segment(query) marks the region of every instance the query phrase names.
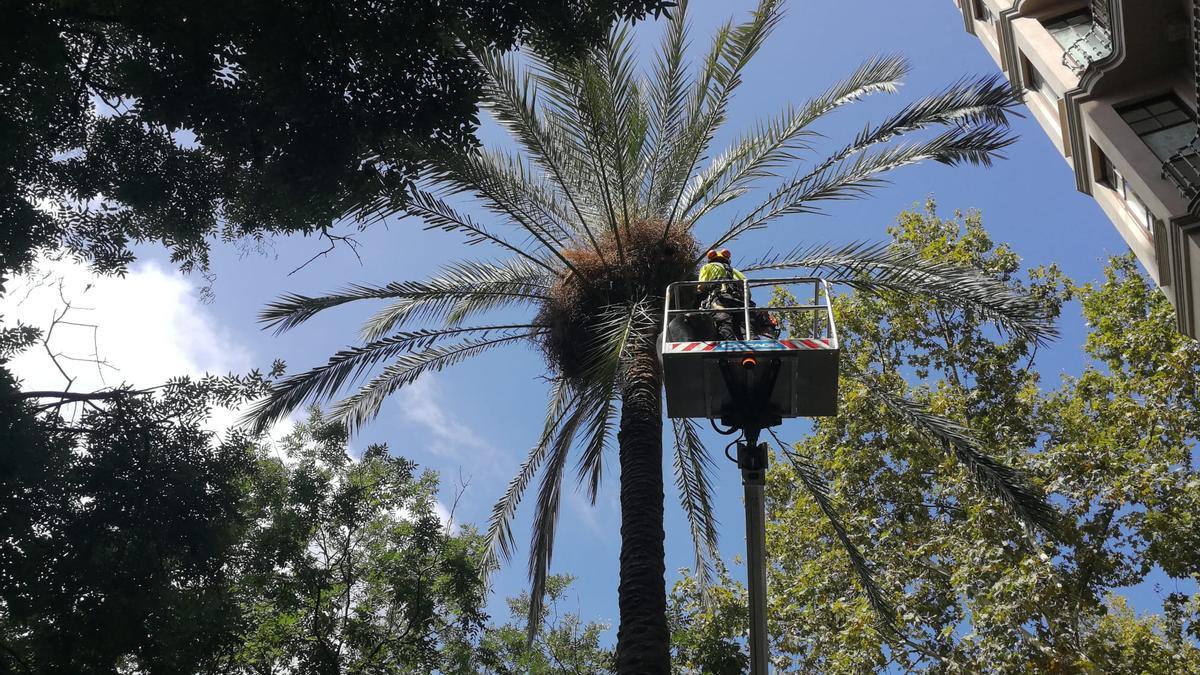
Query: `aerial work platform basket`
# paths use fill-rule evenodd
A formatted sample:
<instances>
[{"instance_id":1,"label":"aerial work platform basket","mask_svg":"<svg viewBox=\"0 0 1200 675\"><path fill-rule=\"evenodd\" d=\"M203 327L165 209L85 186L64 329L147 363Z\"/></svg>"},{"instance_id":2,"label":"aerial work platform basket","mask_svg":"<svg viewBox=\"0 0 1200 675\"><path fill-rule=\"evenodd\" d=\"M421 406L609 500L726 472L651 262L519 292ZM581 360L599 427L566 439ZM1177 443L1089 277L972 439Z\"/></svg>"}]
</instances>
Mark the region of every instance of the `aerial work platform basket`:
<instances>
[{"instance_id":1,"label":"aerial work platform basket","mask_svg":"<svg viewBox=\"0 0 1200 675\"><path fill-rule=\"evenodd\" d=\"M670 285L666 293L663 331L659 347L662 360L668 417L675 418L710 418L738 427L750 411L741 410L752 403L754 416L766 420L806 416L836 415L839 344L831 308L828 283L818 277L729 280L718 282L678 282ZM736 309L702 308L698 299L702 285L711 287L718 283L742 285L742 298L750 299L753 288L772 287L776 297L798 302L811 298L807 304L783 304L767 307L752 307L750 302ZM718 314L736 315L743 340L715 340L714 318ZM784 333L776 337L756 335L755 328L764 325L762 312L773 314Z\"/></svg>"},{"instance_id":2,"label":"aerial work platform basket","mask_svg":"<svg viewBox=\"0 0 1200 675\"><path fill-rule=\"evenodd\" d=\"M821 278L803 277L671 283L666 292L663 330L659 345L669 417L718 419L729 431L716 430L723 434L739 433L736 462L741 471L745 493L751 670L752 675L768 674L768 643L766 613L765 481L769 455L767 443L759 443L760 432L782 423L783 418L836 415L837 406L839 346L827 282ZM699 301L702 290L723 285L741 285L741 306L720 308ZM750 302L752 289L771 286L775 303L763 309ZM739 332L742 340L713 340L719 334L716 317L728 333ZM722 292L722 302L734 294ZM738 323L741 330L728 330Z\"/></svg>"}]
</instances>

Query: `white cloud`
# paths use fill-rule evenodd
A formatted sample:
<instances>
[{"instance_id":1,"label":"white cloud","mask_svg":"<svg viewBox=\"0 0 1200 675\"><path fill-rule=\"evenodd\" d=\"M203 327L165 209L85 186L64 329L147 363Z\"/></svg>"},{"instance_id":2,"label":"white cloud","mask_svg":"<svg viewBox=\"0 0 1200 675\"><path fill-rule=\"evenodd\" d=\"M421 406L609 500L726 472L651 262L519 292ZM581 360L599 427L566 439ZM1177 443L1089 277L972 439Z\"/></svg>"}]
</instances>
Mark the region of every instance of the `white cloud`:
<instances>
[{"instance_id":1,"label":"white cloud","mask_svg":"<svg viewBox=\"0 0 1200 675\"><path fill-rule=\"evenodd\" d=\"M460 420L448 415L442 391L436 380L428 377L421 377L411 385L403 388L398 392L397 401L403 419L425 429L429 434L431 443L425 448L428 452L441 456L464 461L467 457L464 451L473 450L472 464L477 461L479 452L494 457L494 450L483 438Z\"/></svg>"},{"instance_id":2,"label":"white cloud","mask_svg":"<svg viewBox=\"0 0 1200 675\"><path fill-rule=\"evenodd\" d=\"M253 362L250 352L236 342L222 326L209 309L198 302L193 285L177 271L167 271L154 262L137 264L124 278L92 275L85 266L68 260L42 262L37 273L11 281L6 297L0 298L0 310L9 326L17 320L47 330L55 316L64 309L64 299L73 306L51 335L50 348L65 358L60 360L71 376L78 379L72 389L83 391L126 383L136 386L153 386L172 376L247 371ZM60 388L67 383L44 349L31 349L15 358L11 366L30 388ZM86 361L97 356L112 367L99 367Z\"/></svg>"},{"instance_id":3,"label":"white cloud","mask_svg":"<svg viewBox=\"0 0 1200 675\"><path fill-rule=\"evenodd\" d=\"M155 386L174 376L246 372L253 366L253 355L225 329L210 308L200 303L194 286L184 275L152 262L138 263L124 278L93 275L85 266L69 260L57 261L42 260L33 274L12 280L0 302L0 312L7 327L19 321L47 331L56 317L62 318L49 337L49 350L58 355L59 367L42 346L36 346L15 357L8 366L23 381L25 390L61 390L69 385L59 366L72 378L71 391L90 391L126 384L136 387ZM215 409L208 427L222 430L237 420L235 411ZM68 302L72 308L61 315Z\"/></svg>"}]
</instances>

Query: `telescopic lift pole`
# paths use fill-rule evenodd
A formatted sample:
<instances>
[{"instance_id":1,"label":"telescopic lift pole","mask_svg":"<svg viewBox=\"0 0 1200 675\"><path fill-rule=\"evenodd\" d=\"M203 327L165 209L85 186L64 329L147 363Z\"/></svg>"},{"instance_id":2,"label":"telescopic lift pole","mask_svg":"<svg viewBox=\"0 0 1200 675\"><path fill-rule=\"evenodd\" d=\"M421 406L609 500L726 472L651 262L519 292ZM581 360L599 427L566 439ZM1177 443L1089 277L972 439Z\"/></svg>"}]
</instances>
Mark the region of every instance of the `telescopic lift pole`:
<instances>
[{"instance_id":1,"label":"telescopic lift pole","mask_svg":"<svg viewBox=\"0 0 1200 675\"><path fill-rule=\"evenodd\" d=\"M721 366L722 375L732 399L732 407L722 420L727 426L741 430L744 436L737 444L737 463L742 475L745 502L750 632L749 646L752 675L768 675L768 636L766 615L765 502L765 474L768 462L768 449L766 443L759 443L760 430L781 424L782 419L770 412L769 399L780 369L778 359L759 359L753 355L741 359L739 370L727 362Z\"/></svg>"},{"instance_id":2,"label":"telescopic lift pole","mask_svg":"<svg viewBox=\"0 0 1200 675\"><path fill-rule=\"evenodd\" d=\"M768 675L768 643L766 597L765 523L765 473L767 466L767 445L757 443L757 438L751 439L751 435L747 429L747 441L738 443L737 452L738 466L742 474L745 503L750 632L749 646L752 675Z\"/></svg>"}]
</instances>

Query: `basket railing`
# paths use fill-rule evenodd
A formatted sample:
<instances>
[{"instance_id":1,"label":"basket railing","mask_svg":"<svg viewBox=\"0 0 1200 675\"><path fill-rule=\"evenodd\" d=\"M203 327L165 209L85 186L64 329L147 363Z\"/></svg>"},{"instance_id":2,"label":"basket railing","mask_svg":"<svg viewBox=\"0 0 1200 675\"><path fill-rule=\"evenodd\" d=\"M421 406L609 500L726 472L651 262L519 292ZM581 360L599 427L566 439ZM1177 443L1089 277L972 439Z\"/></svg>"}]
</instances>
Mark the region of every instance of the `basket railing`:
<instances>
[{"instance_id":1,"label":"basket railing","mask_svg":"<svg viewBox=\"0 0 1200 675\"><path fill-rule=\"evenodd\" d=\"M790 335L791 338L828 339L832 348L837 348L837 331L834 323L828 281L818 277L779 277L781 278L729 279L709 281L685 281L671 284L666 291L662 340L666 343L671 320L676 317L699 314L740 314L742 321L742 334L747 341L753 338L752 317L754 312L767 312L791 319L780 323L793 329L803 326L811 326L811 333L806 335ZM741 285L743 304L739 308L683 307L685 289L694 289L691 298L698 297L703 290L727 284ZM796 298L812 298L811 302L763 305L751 307L749 303L752 289L765 287L787 290L790 296ZM793 289L807 289L804 293L796 293Z\"/></svg>"}]
</instances>

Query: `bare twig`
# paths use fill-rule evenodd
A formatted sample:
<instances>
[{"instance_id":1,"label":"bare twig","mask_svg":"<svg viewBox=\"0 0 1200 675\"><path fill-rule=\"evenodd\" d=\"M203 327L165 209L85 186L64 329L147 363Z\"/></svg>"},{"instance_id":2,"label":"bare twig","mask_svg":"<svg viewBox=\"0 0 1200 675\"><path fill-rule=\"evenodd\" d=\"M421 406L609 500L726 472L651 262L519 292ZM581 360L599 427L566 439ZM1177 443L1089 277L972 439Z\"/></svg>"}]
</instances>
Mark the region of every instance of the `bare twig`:
<instances>
[{"instance_id":1,"label":"bare twig","mask_svg":"<svg viewBox=\"0 0 1200 675\"><path fill-rule=\"evenodd\" d=\"M326 249L315 254L302 264L289 272L287 276L291 276L303 269L319 258L323 257L334 251L337 246L338 242L344 242L354 254L361 266L362 258L358 251L359 242L351 235L336 235L329 232L328 227L322 227L320 236L328 240L330 244Z\"/></svg>"},{"instance_id":2,"label":"bare twig","mask_svg":"<svg viewBox=\"0 0 1200 675\"><path fill-rule=\"evenodd\" d=\"M451 533L453 525L455 513L461 499L470 484L470 476L464 478L461 465L458 470L457 487L455 491L455 495L450 507L445 528L447 533Z\"/></svg>"}]
</instances>

